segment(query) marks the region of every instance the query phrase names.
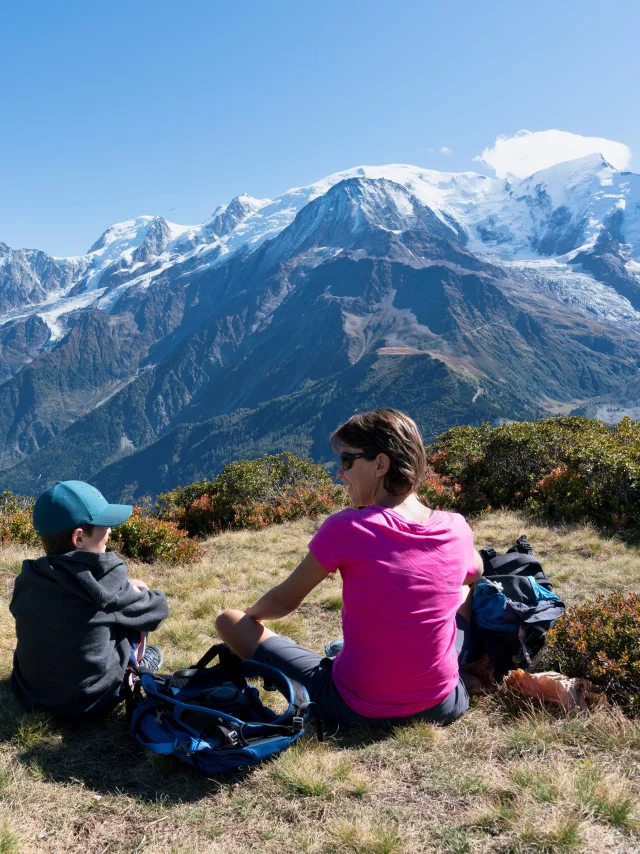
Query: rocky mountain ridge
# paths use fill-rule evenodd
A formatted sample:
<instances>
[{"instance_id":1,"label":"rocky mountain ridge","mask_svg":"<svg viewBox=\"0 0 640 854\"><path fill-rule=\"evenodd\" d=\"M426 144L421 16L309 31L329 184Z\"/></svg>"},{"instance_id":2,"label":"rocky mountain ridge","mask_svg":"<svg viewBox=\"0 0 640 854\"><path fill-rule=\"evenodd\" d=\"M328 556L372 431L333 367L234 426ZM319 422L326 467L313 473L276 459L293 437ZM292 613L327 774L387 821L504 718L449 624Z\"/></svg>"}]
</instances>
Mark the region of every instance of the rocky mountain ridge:
<instances>
[{"instance_id":1,"label":"rocky mountain ridge","mask_svg":"<svg viewBox=\"0 0 640 854\"><path fill-rule=\"evenodd\" d=\"M637 377L640 354L640 176L618 172L596 155L559 165L516 183L468 173L439 173L408 166L360 167L287 192L277 200L257 200L243 194L199 226L178 226L159 217L142 217L109 228L84 256L57 260L35 250L0 250L0 464L4 485L25 492L63 476L91 478L109 486L110 493L138 495L168 487L187 477L210 475L232 457L286 448L327 458L326 431L357 408L393 403L415 412L427 436L451 424L497 417L529 417L595 401L623 399ZM187 451L164 459L172 442ZM72 449L91 448L80 460Z\"/></svg>"}]
</instances>

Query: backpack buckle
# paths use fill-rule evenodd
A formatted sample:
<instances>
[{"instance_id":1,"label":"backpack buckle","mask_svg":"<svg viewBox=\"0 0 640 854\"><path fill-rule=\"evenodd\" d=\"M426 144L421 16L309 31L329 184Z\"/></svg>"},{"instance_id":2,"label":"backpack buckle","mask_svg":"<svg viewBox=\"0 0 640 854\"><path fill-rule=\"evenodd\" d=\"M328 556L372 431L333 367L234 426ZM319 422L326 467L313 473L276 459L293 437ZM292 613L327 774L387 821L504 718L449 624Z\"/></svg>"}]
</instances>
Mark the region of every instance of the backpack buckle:
<instances>
[{"instance_id":1,"label":"backpack buckle","mask_svg":"<svg viewBox=\"0 0 640 854\"><path fill-rule=\"evenodd\" d=\"M239 736L237 730L227 730L224 734L231 746L236 747L239 741Z\"/></svg>"},{"instance_id":2,"label":"backpack buckle","mask_svg":"<svg viewBox=\"0 0 640 854\"><path fill-rule=\"evenodd\" d=\"M304 718L301 716L294 716L292 720L292 728L294 733L300 732L304 730Z\"/></svg>"},{"instance_id":3,"label":"backpack buckle","mask_svg":"<svg viewBox=\"0 0 640 854\"><path fill-rule=\"evenodd\" d=\"M527 540L526 535L522 535L517 539L516 544L516 548L519 553L528 554L533 554L533 549L531 545Z\"/></svg>"}]
</instances>

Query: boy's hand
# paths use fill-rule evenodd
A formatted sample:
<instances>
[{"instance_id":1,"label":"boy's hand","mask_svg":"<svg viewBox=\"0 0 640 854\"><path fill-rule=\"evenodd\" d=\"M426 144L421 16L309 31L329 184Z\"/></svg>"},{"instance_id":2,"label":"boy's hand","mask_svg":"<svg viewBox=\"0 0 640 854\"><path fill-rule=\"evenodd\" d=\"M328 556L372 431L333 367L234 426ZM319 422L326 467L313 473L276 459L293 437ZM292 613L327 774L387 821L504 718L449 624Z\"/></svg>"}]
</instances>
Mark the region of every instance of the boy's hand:
<instances>
[{"instance_id":1,"label":"boy's hand","mask_svg":"<svg viewBox=\"0 0 640 854\"><path fill-rule=\"evenodd\" d=\"M130 579L130 582L135 589L140 592L144 589L149 590L148 585L144 581L136 579Z\"/></svg>"}]
</instances>

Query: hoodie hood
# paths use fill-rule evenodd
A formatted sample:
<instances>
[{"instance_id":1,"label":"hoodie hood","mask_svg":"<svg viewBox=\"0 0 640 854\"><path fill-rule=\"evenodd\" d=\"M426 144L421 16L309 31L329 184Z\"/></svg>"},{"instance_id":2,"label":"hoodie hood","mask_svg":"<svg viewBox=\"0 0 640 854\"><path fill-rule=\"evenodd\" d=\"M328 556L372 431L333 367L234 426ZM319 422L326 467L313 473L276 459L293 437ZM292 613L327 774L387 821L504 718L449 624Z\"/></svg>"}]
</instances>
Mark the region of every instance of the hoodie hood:
<instances>
[{"instance_id":1,"label":"hoodie hood","mask_svg":"<svg viewBox=\"0 0 640 854\"><path fill-rule=\"evenodd\" d=\"M113 602L126 579L127 567L124 561L114 552L96 553L78 550L61 555L46 555L36 560L25 561L36 575L56 582L80 598L103 609Z\"/></svg>"}]
</instances>

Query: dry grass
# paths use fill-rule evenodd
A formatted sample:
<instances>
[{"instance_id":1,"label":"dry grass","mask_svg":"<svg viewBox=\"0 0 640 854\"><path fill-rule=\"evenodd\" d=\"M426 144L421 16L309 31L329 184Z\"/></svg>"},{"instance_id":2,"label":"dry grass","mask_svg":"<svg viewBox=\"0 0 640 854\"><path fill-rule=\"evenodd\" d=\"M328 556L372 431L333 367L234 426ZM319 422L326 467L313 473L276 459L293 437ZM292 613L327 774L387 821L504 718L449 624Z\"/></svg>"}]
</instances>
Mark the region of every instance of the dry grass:
<instances>
[{"instance_id":1,"label":"dry grass","mask_svg":"<svg viewBox=\"0 0 640 854\"><path fill-rule=\"evenodd\" d=\"M120 712L99 723L67 726L45 716L24 713L12 699L7 684L14 642L13 623L7 607L12 581L28 548L0 552L0 704L0 854L33 852L107 854L228 854L243 851L265 854L415 854L419 852L518 854L554 854L564 852L639 852L640 723L608 709L587 716L567 717L497 695L475 703L467 715L447 729L418 723L382 733L364 728L334 732L324 746L310 739L244 777L207 781L176 761L150 755L132 741ZM253 532L226 534L207 543L207 556L201 564L186 568L135 566L134 574L169 592L172 615L156 638L165 650L167 670L190 664L214 641L213 623L220 608L246 605L298 563L317 524L306 521ZM566 602L580 601L606 589L640 590L640 553L615 540L605 539L589 528L560 529L530 524L515 514L495 513L475 522L477 544L504 548L525 531ZM320 651L325 640L340 636L340 580L332 578L319 587L295 615L278 622L276 629Z\"/></svg>"}]
</instances>

